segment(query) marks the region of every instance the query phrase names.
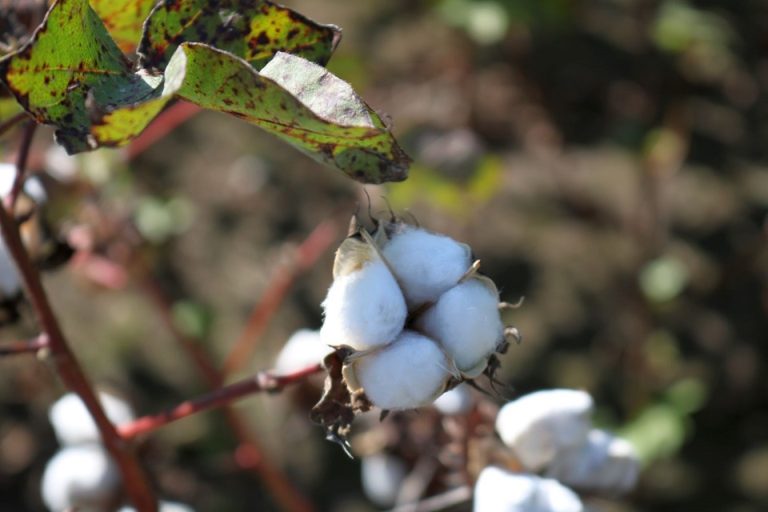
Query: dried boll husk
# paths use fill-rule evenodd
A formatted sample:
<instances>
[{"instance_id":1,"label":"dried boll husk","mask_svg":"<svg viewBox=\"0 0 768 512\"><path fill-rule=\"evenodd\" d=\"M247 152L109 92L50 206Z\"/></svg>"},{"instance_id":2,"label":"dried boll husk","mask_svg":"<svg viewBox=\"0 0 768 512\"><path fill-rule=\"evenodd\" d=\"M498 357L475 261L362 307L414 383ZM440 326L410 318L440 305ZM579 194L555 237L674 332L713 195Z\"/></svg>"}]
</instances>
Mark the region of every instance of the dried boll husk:
<instances>
[{"instance_id":1,"label":"dried boll husk","mask_svg":"<svg viewBox=\"0 0 768 512\"><path fill-rule=\"evenodd\" d=\"M582 445L586 440L591 427L591 416L593 409L593 401L589 394L582 391L566 389L554 389L531 393L504 405L499 411L496 421L496 430L506 445L513 449L525 468L531 471L538 471L545 468L563 451Z\"/></svg>"},{"instance_id":2,"label":"dried boll husk","mask_svg":"<svg viewBox=\"0 0 768 512\"><path fill-rule=\"evenodd\" d=\"M392 344L362 357L353 357L343 370L344 379L352 392L363 391L368 400L374 405L385 410L397 410L418 408L429 404L442 393L451 375L448 369L449 362L439 347L432 339L413 331L405 330Z\"/></svg>"},{"instance_id":3,"label":"dried boll husk","mask_svg":"<svg viewBox=\"0 0 768 512\"><path fill-rule=\"evenodd\" d=\"M470 247L448 237L400 222L392 222L382 227L387 236L381 236L382 254L395 275L404 295L408 306L411 312L424 304L435 302L446 291L457 284L473 263Z\"/></svg>"},{"instance_id":4,"label":"dried boll husk","mask_svg":"<svg viewBox=\"0 0 768 512\"><path fill-rule=\"evenodd\" d=\"M562 452L554 459L546 471L546 476L578 489L614 494L628 493L635 487L639 474L639 463L636 453L629 442L602 430L595 429L590 432L585 443Z\"/></svg>"},{"instance_id":5,"label":"dried boll husk","mask_svg":"<svg viewBox=\"0 0 768 512\"><path fill-rule=\"evenodd\" d=\"M493 282L486 277L475 275L445 292L434 305L422 313L415 321L415 327L440 343L459 371L466 378L476 378L485 370L489 358L504 342L504 327L498 310L499 294Z\"/></svg>"},{"instance_id":6,"label":"dried boll husk","mask_svg":"<svg viewBox=\"0 0 768 512\"><path fill-rule=\"evenodd\" d=\"M359 351L368 350L391 343L403 329L408 313L404 298L396 281L374 244L369 238L358 235L354 235L347 238L337 250L334 266L334 280L322 305L324 312L324 322L320 332L321 339L324 344L332 346L347 346Z\"/></svg>"},{"instance_id":7,"label":"dried boll husk","mask_svg":"<svg viewBox=\"0 0 768 512\"><path fill-rule=\"evenodd\" d=\"M120 474L116 465L100 444L82 444L63 448L47 463L41 483L41 494L44 502L51 512L60 512L74 508L84 511L97 511L110 510L120 481Z\"/></svg>"},{"instance_id":8,"label":"dried boll husk","mask_svg":"<svg viewBox=\"0 0 768 512\"><path fill-rule=\"evenodd\" d=\"M482 470L475 485L473 512L583 512L585 508L579 497L571 490L554 480L539 477L534 475L513 473L494 466L489 466Z\"/></svg>"}]
</instances>

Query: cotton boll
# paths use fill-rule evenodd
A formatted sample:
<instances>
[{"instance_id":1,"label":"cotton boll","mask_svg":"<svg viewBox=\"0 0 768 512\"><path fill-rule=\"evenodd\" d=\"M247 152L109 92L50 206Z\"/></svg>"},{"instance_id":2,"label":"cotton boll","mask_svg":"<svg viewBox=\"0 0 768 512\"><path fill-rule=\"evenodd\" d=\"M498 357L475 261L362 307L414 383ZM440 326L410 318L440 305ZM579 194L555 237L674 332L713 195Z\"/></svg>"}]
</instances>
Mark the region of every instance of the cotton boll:
<instances>
[{"instance_id":1,"label":"cotton boll","mask_svg":"<svg viewBox=\"0 0 768 512\"><path fill-rule=\"evenodd\" d=\"M532 472L543 469L562 451L584 443L591 427L590 417L593 409L593 401L589 394L578 390L556 389L531 393L503 406L496 417L496 429L503 441L514 450L523 465Z\"/></svg>"},{"instance_id":2,"label":"cotton boll","mask_svg":"<svg viewBox=\"0 0 768 512\"><path fill-rule=\"evenodd\" d=\"M47 463L41 484L41 493L44 502L51 512L61 512L76 506L79 511L99 511L107 510L120 481L119 470L102 446L97 444L83 444L62 449Z\"/></svg>"},{"instance_id":3,"label":"cotton boll","mask_svg":"<svg viewBox=\"0 0 768 512\"><path fill-rule=\"evenodd\" d=\"M617 494L627 492L633 488L636 483L639 472L639 463L636 455L631 445L625 440L614 436L602 430L592 430L587 440L584 444L566 451L556 457L547 470L546 475L573 487L588 490Z\"/></svg>"},{"instance_id":4,"label":"cotton boll","mask_svg":"<svg viewBox=\"0 0 768 512\"><path fill-rule=\"evenodd\" d=\"M372 249L358 262L359 268L349 272L340 272L332 284L322 305L324 309L324 322L320 332L322 343L331 346L345 345L361 351L385 345L393 341L403 328L408 314L403 296L395 279L380 256Z\"/></svg>"},{"instance_id":5,"label":"cotton boll","mask_svg":"<svg viewBox=\"0 0 768 512\"><path fill-rule=\"evenodd\" d=\"M533 475L512 473L497 467L489 466L482 470L475 485L473 512L581 512L585 509L578 496L569 489L563 486L555 480L545 479Z\"/></svg>"},{"instance_id":6,"label":"cotton boll","mask_svg":"<svg viewBox=\"0 0 768 512\"><path fill-rule=\"evenodd\" d=\"M284 373L292 371L314 364L320 363L333 349L324 343L321 339L319 331L306 329L302 329L297 331L288 339L277 357L274 368L277 373Z\"/></svg>"},{"instance_id":7,"label":"cotton boll","mask_svg":"<svg viewBox=\"0 0 768 512\"><path fill-rule=\"evenodd\" d=\"M160 501L158 505L158 512L194 512L194 509L189 506L185 504L181 503L166 501ZM136 512L135 508L131 506L123 506L117 512Z\"/></svg>"},{"instance_id":8,"label":"cotton boll","mask_svg":"<svg viewBox=\"0 0 768 512\"><path fill-rule=\"evenodd\" d=\"M12 298L21 291L21 284L17 270L6 245L0 236L0 295L4 299Z\"/></svg>"},{"instance_id":9,"label":"cotton boll","mask_svg":"<svg viewBox=\"0 0 768 512\"><path fill-rule=\"evenodd\" d=\"M413 309L427 302L435 302L447 290L456 285L461 278L471 266L471 252L468 246L443 235L437 234L418 228L398 223L388 242L383 244L382 253L395 274L403 290L409 309Z\"/></svg>"},{"instance_id":10,"label":"cotton boll","mask_svg":"<svg viewBox=\"0 0 768 512\"><path fill-rule=\"evenodd\" d=\"M101 438L97 427L81 399L75 393L67 393L52 405L49 411L49 418L58 439L62 445L73 445L81 443L100 442ZM106 415L113 423L118 424L130 422L134 419L134 413L130 406L123 400L105 392L99 392L99 398Z\"/></svg>"},{"instance_id":11,"label":"cotton boll","mask_svg":"<svg viewBox=\"0 0 768 512\"><path fill-rule=\"evenodd\" d=\"M474 277L446 291L433 306L425 311L415 322L417 329L438 341L455 363L457 368L467 377L472 378L479 376L485 368L489 356L496 351L498 346L504 340L504 328L498 309L498 293L491 280L481 277Z\"/></svg>"},{"instance_id":12,"label":"cotton boll","mask_svg":"<svg viewBox=\"0 0 768 512\"><path fill-rule=\"evenodd\" d=\"M450 375L446 357L434 341L418 333L406 330L390 345L380 350L355 359L344 368L344 376L351 390L363 389L369 400L376 406L382 409L409 409L428 405L442 392Z\"/></svg>"},{"instance_id":13,"label":"cotton boll","mask_svg":"<svg viewBox=\"0 0 768 512\"><path fill-rule=\"evenodd\" d=\"M394 505L407 472L406 466L402 460L392 455L381 453L363 457L361 461L361 479L363 491L370 501L381 507L390 507Z\"/></svg>"},{"instance_id":14,"label":"cotton boll","mask_svg":"<svg viewBox=\"0 0 768 512\"><path fill-rule=\"evenodd\" d=\"M437 398L433 404L436 409L441 413L445 415L458 415L466 413L472 408L473 402L472 396L469 389L466 385L462 384L444 393Z\"/></svg>"},{"instance_id":15,"label":"cotton boll","mask_svg":"<svg viewBox=\"0 0 768 512\"><path fill-rule=\"evenodd\" d=\"M0 196L5 197L12 191L13 185L16 178L16 168L15 164L4 163L0 163ZM45 202L47 198L47 194L41 182L37 177L29 176L24 181L23 192L27 195L34 201L39 204Z\"/></svg>"}]
</instances>

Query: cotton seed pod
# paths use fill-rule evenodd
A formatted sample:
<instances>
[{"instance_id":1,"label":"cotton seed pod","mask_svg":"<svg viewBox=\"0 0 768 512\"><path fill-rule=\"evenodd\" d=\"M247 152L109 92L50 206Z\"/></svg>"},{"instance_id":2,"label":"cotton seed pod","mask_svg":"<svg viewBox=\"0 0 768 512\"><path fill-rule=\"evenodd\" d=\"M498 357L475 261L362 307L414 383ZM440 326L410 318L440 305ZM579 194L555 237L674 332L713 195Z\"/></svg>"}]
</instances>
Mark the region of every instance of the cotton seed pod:
<instances>
[{"instance_id":1,"label":"cotton seed pod","mask_svg":"<svg viewBox=\"0 0 768 512\"><path fill-rule=\"evenodd\" d=\"M158 512L194 512L194 509L187 505L182 503L166 501L160 501L158 504ZM135 508L131 506L123 506L117 512L136 512Z\"/></svg>"},{"instance_id":2,"label":"cotton seed pod","mask_svg":"<svg viewBox=\"0 0 768 512\"><path fill-rule=\"evenodd\" d=\"M443 235L432 233L426 230L401 223L392 223L385 228L390 237L382 242L382 253L395 275L402 289L408 307L412 310L426 303L435 302L446 291L457 284L470 267L472 262L471 251L469 247Z\"/></svg>"},{"instance_id":3,"label":"cotton seed pod","mask_svg":"<svg viewBox=\"0 0 768 512\"><path fill-rule=\"evenodd\" d=\"M473 512L584 512L584 507L578 496L572 491L555 480L547 479L532 475L512 473L497 467L489 466L482 470L475 485Z\"/></svg>"},{"instance_id":4,"label":"cotton seed pod","mask_svg":"<svg viewBox=\"0 0 768 512\"><path fill-rule=\"evenodd\" d=\"M49 410L49 420L61 445L72 445L84 443L100 442L101 437L98 429L82 400L75 393L67 393L54 403ZM108 418L115 424L127 423L134 419L134 413L131 407L123 400L105 392L100 392L98 396Z\"/></svg>"},{"instance_id":5,"label":"cotton seed pod","mask_svg":"<svg viewBox=\"0 0 768 512\"><path fill-rule=\"evenodd\" d=\"M337 251L334 267L334 280L322 305L324 312L324 322L320 332L321 339L324 344L332 346L345 345L360 351L367 350L385 345L393 341L402 330L408 313L404 298L394 277L374 246L367 241L356 236L351 236L344 241Z\"/></svg>"},{"instance_id":6,"label":"cotton seed pod","mask_svg":"<svg viewBox=\"0 0 768 512\"><path fill-rule=\"evenodd\" d=\"M333 349L323 343L321 339L319 331L306 329L300 329L293 334L286 342L278 355L273 369L278 373L284 373L292 371L314 364L322 362L323 358L330 353Z\"/></svg>"},{"instance_id":7,"label":"cotton seed pod","mask_svg":"<svg viewBox=\"0 0 768 512\"><path fill-rule=\"evenodd\" d=\"M466 413L472 408L473 402L472 395L467 385L461 384L456 387L440 395L433 403L434 407L441 413L445 415L458 415Z\"/></svg>"},{"instance_id":8,"label":"cotton seed pod","mask_svg":"<svg viewBox=\"0 0 768 512\"><path fill-rule=\"evenodd\" d=\"M394 505L403 482L407 474L407 469L404 462L399 458L388 454L378 453L361 458L361 480L363 491L370 501L381 507L390 507Z\"/></svg>"},{"instance_id":9,"label":"cotton seed pod","mask_svg":"<svg viewBox=\"0 0 768 512\"><path fill-rule=\"evenodd\" d=\"M450 374L448 370L449 362L437 344L431 339L416 332L405 330L392 344L379 350L354 359L344 367L343 375L351 391L363 390L368 399L376 406L384 410L413 409L430 404L444 389Z\"/></svg>"},{"instance_id":10,"label":"cotton seed pod","mask_svg":"<svg viewBox=\"0 0 768 512\"><path fill-rule=\"evenodd\" d=\"M496 418L496 430L505 444L512 448L524 466L531 471L539 471L551 463L558 454L564 450L578 446L585 442L591 426L591 415L593 408L592 396L582 391L563 389L555 389L532 393L508 403L501 408Z\"/></svg>"},{"instance_id":11,"label":"cotton seed pod","mask_svg":"<svg viewBox=\"0 0 768 512\"><path fill-rule=\"evenodd\" d=\"M474 378L480 375L486 367L489 356L495 352L504 339L504 327L498 309L498 291L491 280L481 276L475 276L455 286L444 293L433 306L426 310L415 322L416 328L439 342L446 352L453 360L458 370L467 378Z\"/></svg>"},{"instance_id":12,"label":"cotton seed pod","mask_svg":"<svg viewBox=\"0 0 768 512\"><path fill-rule=\"evenodd\" d=\"M120 481L119 469L102 446L97 444L82 444L76 446L66 447L59 451L46 465L41 484L41 494L45 504L51 512L62 512L77 506L77 511L90 512L98 512L109 510Z\"/></svg>"},{"instance_id":13,"label":"cotton seed pod","mask_svg":"<svg viewBox=\"0 0 768 512\"><path fill-rule=\"evenodd\" d=\"M590 432L585 443L565 451L558 455L547 468L546 475L572 487L585 490L616 494L626 493L633 489L636 484L639 473L639 463L636 453L628 441L614 436L604 431L595 429Z\"/></svg>"}]
</instances>

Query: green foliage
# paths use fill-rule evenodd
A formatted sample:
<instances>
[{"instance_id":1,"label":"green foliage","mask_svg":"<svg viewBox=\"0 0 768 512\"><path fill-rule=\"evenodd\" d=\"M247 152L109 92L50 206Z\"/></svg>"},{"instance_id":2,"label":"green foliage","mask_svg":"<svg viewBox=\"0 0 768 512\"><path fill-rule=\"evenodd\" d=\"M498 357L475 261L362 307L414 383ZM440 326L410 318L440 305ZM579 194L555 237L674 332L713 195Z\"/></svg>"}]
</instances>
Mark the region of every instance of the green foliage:
<instances>
[{"instance_id":1,"label":"green foliage","mask_svg":"<svg viewBox=\"0 0 768 512\"><path fill-rule=\"evenodd\" d=\"M155 4L157 0L89 0L91 6L101 19L111 36L123 52L129 53L134 51L142 34L143 23Z\"/></svg>"},{"instance_id":2,"label":"green foliage","mask_svg":"<svg viewBox=\"0 0 768 512\"><path fill-rule=\"evenodd\" d=\"M324 64L340 39L338 28L315 24L297 13L264 1L246 9L240 1L215 3L180 0L164 2L151 12L139 49L144 67L135 72L86 0L59 0L54 3L30 42L18 51L0 60L0 76L19 102L40 123L55 125L57 141L73 154L102 146L120 146L137 136L172 99L181 98L207 108L235 115L279 136L317 160L336 167L359 181L375 183L405 179L409 160L378 116L358 97L350 86L304 57ZM255 68L270 63L259 73ZM121 26L127 25L126 18L120 18ZM282 50L299 54L276 53Z\"/></svg>"}]
</instances>

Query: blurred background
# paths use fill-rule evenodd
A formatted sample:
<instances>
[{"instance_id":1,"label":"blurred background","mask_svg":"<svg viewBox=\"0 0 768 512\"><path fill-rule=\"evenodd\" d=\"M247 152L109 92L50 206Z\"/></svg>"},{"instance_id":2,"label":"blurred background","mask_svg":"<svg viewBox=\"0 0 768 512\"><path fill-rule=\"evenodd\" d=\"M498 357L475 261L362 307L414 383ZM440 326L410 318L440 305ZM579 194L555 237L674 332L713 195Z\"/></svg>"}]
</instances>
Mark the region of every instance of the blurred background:
<instances>
[{"instance_id":1,"label":"blurred background","mask_svg":"<svg viewBox=\"0 0 768 512\"><path fill-rule=\"evenodd\" d=\"M494 0L376 1L306 0L285 3L319 22L341 25L345 37L328 67L392 122L393 131L414 160L407 182L363 187L238 119L210 112L199 113L143 151L103 150L69 159L51 147L51 130L39 129L32 147L32 169L56 177L48 215L55 229L91 249L44 278L54 306L75 351L92 380L126 395L140 414L156 412L209 388L167 324L220 367L258 302L296 271L296 248L323 221L335 229L318 260L300 272L234 379L272 366L283 343L296 329L320 327L320 304L331 281L333 249L344 237L349 216L359 208L386 214L387 208L471 245L508 302L526 298L522 306L503 315L525 338L502 357L501 379L511 387L510 396L551 387L584 388L596 398L596 423L630 438L644 462L640 487L627 498L596 503L600 511L704 511L755 512L768 508L768 381L765 377L768 318L768 4L759 0ZM320 388L305 386L287 393L249 397L235 407L264 451L262 463L281 469L318 510L345 512L376 510L361 491L359 460L349 460L307 417ZM282 510L265 479L254 478L233 454L237 443L222 414L213 412L186 419L152 434L142 446L143 457L163 494L207 511ZM31 355L0 359L0 510L43 511L37 488L45 462L57 448L46 414L48 406L64 391L50 366ZM3 342L37 334L31 309L22 303L19 322L0 331ZM0 158L13 162L19 131L0 139Z\"/></svg>"}]
</instances>

